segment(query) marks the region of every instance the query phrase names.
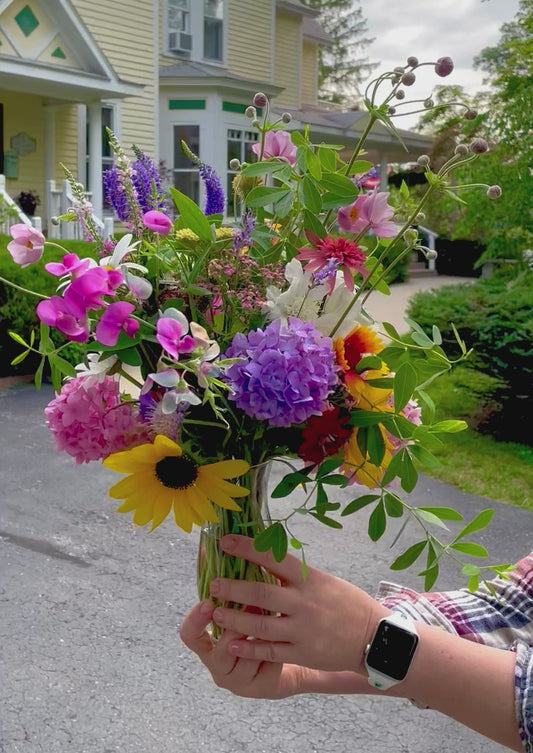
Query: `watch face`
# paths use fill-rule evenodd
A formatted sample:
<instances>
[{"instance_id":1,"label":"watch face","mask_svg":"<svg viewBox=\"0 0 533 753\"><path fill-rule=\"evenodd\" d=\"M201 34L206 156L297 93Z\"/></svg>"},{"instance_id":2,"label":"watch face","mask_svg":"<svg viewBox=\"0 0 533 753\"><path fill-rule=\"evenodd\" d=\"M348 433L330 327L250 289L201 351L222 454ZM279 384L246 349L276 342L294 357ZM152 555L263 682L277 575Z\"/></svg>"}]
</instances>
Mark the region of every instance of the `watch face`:
<instances>
[{"instance_id":1,"label":"watch face","mask_svg":"<svg viewBox=\"0 0 533 753\"><path fill-rule=\"evenodd\" d=\"M405 678L418 642L418 636L409 631L388 622L383 621L379 623L378 628L367 655L366 660L367 665L376 671L401 682Z\"/></svg>"}]
</instances>

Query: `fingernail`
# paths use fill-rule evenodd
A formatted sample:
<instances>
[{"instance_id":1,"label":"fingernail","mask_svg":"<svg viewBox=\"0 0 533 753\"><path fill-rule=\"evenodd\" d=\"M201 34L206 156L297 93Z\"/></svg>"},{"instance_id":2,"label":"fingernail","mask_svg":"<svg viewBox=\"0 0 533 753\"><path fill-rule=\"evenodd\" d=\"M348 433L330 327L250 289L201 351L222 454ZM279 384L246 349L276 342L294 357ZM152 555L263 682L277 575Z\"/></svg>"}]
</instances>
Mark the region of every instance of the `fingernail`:
<instances>
[{"instance_id":1,"label":"fingernail","mask_svg":"<svg viewBox=\"0 0 533 753\"><path fill-rule=\"evenodd\" d=\"M220 592L220 582L216 579L211 582L209 587L210 593L214 596L218 595Z\"/></svg>"},{"instance_id":2,"label":"fingernail","mask_svg":"<svg viewBox=\"0 0 533 753\"><path fill-rule=\"evenodd\" d=\"M240 644L236 642L234 642L229 644L228 649L230 653L234 654L238 654L240 649Z\"/></svg>"},{"instance_id":3,"label":"fingernail","mask_svg":"<svg viewBox=\"0 0 533 753\"><path fill-rule=\"evenodd\" d=\"M201 603L199 613L205 616L209 615L212 611L213 607L212 603L208 601L205 601Z\"/></svg>"},{"instance_id":4,"label":"fingernail","mask_svg":"<svg viewBox=\"0 0 533 753\"><path fill-rule=\"evenodd\" d=\"M237 541L235 537L231 535L226 535L221 539L220 544L222 548L226 551L232 551L236 548Z\"/></svg>"}]
</instances>

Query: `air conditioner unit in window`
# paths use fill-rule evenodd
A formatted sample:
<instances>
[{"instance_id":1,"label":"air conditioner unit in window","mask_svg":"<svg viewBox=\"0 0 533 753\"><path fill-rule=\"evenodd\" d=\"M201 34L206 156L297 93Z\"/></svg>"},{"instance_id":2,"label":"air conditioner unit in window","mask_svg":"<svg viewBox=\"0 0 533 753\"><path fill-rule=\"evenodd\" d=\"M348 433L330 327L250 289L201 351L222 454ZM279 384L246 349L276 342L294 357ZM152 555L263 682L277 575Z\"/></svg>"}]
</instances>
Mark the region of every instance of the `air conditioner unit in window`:
<instances>
[{"instance_id":1,"label":"air conditioner unit in window","mask_svg":"<svg viewBox=\"0 0 533 753\"><path fill-rule=\"evenodd\" d=\"M187 53L192 51L192 35L182 31L169 32L169 51L177 53Z\"/></svg>"}]
</instances>

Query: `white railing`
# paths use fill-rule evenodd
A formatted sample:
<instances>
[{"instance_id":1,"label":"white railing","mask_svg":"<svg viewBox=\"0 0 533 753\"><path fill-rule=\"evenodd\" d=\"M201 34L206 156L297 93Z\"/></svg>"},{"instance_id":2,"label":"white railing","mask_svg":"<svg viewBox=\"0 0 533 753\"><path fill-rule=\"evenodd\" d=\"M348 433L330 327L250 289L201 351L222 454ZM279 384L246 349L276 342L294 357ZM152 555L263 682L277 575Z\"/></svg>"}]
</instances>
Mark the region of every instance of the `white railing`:
<instances>
[{"instance_id":1,"label":"white railing","mask_svg":"<svg viewBox=\"0 0 533 753\"><path fill-rule=\"evenodd\" d=\"M47 212L49 219L66 214L73 205L75 200L72 194L70 185L67 180L62 181L61 188L57 188L55 180L50 180L46 182L46 200ZM49 220L48 227L48 234L50 238L59 239L83 239L83 235L79 223L74 221L67 221L56 224ZM114 232L114 222L112 217L105 217L102 219L93 214L92 218L101 236L105 239L109 238ZM86 193L87 200L90 200L92 194Z\"/></svg>"},{"instance_id":2,"label":"white railing","mask_svg":"<svg viewBox=\"0 0 533 753\"><path fill-rule=\"evenodd\" d=\"M15 224L24 224L35 227L36 229L41 230L41 217L28 217L6 191L6 179L4 175L0 173L0 234L8 235L10 227Z\"/></svg>"}]
</instances>

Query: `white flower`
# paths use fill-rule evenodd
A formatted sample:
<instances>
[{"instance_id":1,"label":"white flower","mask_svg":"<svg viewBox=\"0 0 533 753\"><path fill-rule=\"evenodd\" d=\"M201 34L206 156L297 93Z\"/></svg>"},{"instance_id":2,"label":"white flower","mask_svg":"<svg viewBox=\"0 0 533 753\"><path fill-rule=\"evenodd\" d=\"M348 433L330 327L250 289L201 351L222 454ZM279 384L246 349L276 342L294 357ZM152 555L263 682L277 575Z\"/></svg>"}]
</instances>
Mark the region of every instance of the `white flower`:
<instances>
[{"instance_id":1,"label":"white flower","mask_svg":"<svg viewBox=\"0 0 533 753\"><path fill-rule=\"evenodd\" d=\"M87 363L81 363L76 365L75 368L78 377L94 377L97 381L102 382L107 374L118 361L118 357L114 354L101 359L101 353L88 353L86 357Z\"/></svg>"},{"instance_id":2,"label":"white flower","mask_svg":"<svg viewBox=\"0 0 533 753\"><path fill-rule=\"evenodd\" d=\"M153 289L151 283L144 278L137 275L132 274L130 270L135 270L143 274L147 274L148 270L145 266L132 262L123 262L124 257L133 252L139 244L139 241L131 242L133 237L132 234L125 234L117 243L113 251L112 255L105 257L100 260L100 266L113 269L120 271L123 276L125 283L131 292L137 299L144 300L150 297Z\"/></svg>"},{"instance_id":3,"label":"white flower","mask_svg":"<svg viewBox=\"0 0 533 753\"><path fill-rule=\"evenodd\" d=\"M307 322L313 322L318 330L325 335L329 335L354 298L357 291L349 291L344 284L342 274L337 275L336 286L331 295L327 295L327 289L325 284L313 286L311 273L304 271L301 262L293 258L285 267L285 276L289 284L289 288L282 292L278 288L271 286L267 288L267 300L263 310L269 320L280 318L285 319L293 316ZM360 321L361 307L357 302L349 311L345 318L334 334L335 337L345 337Z\"/></svg>"}]
</instances>

